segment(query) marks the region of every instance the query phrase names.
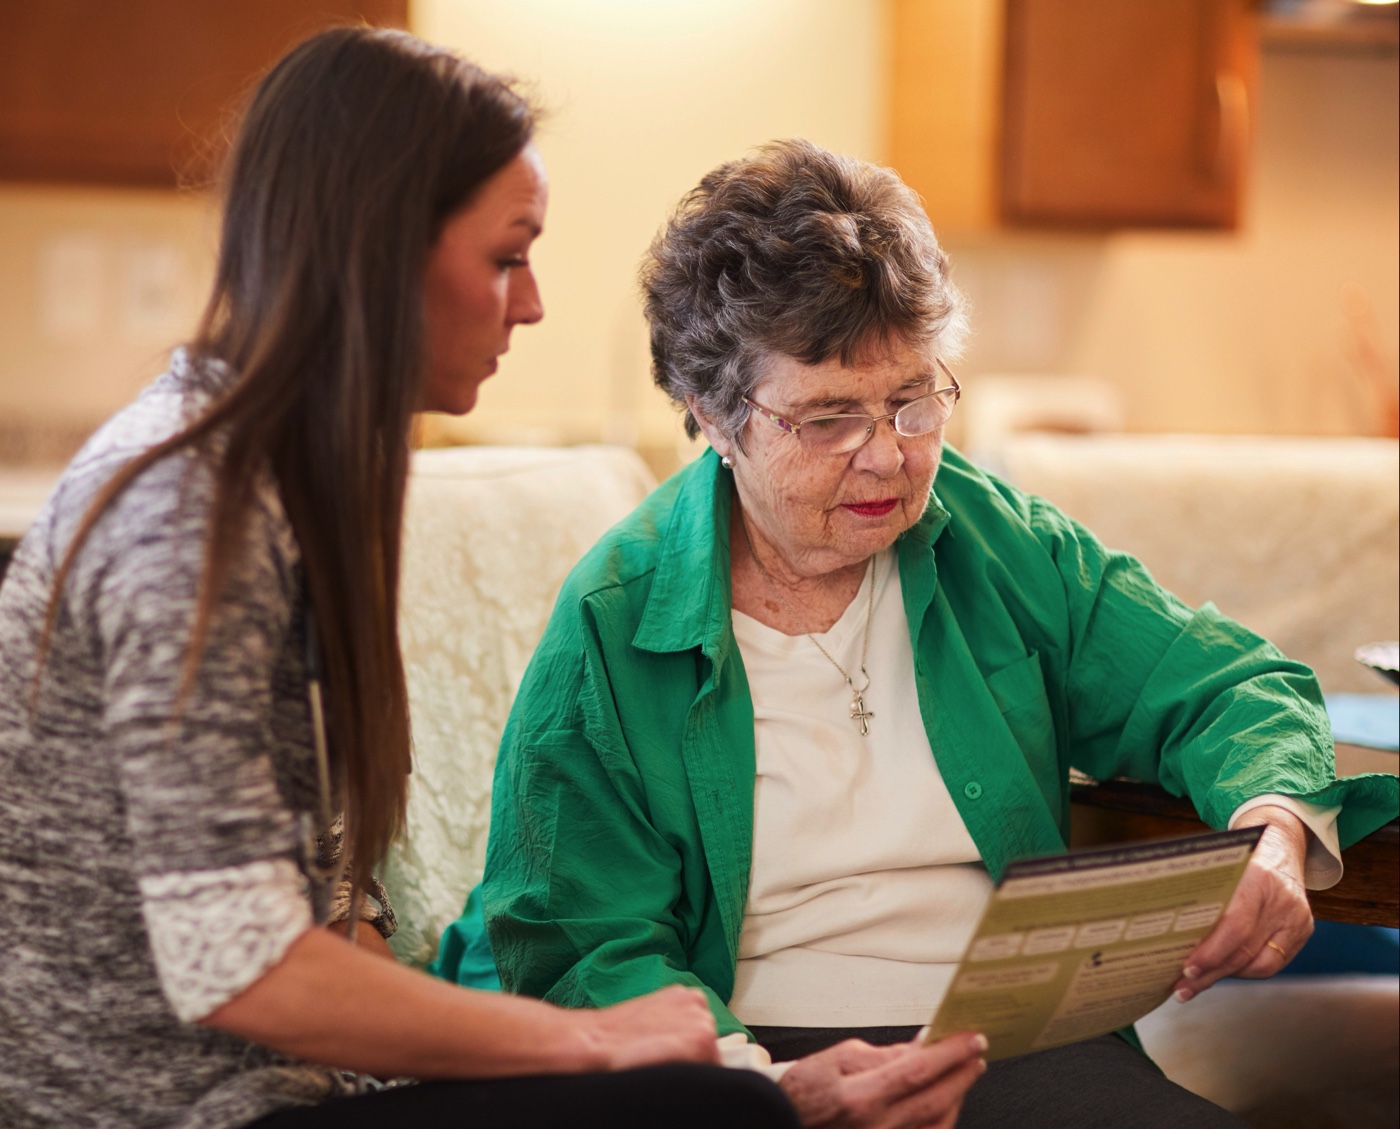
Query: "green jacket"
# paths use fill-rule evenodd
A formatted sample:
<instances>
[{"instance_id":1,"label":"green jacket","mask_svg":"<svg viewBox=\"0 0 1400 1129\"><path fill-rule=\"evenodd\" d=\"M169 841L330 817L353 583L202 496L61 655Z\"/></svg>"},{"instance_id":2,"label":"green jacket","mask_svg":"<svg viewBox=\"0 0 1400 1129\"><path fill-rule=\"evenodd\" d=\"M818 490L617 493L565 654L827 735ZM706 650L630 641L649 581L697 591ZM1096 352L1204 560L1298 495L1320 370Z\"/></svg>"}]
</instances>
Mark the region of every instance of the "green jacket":
<instances>
[{"instance_id":1,"label":"green jacket","mask_svg":"<svg viewBox=\"0 0 1400 1129\"><path fill-rule=\"evenodd\" d=\"M597 544L570 575L523 681L505 732L496 772L482 901L492 949L505 989L572 1006L603 1006L677 982L706 990L722 1034L745 1029L728 1010L750 870L755 766L753 711L746 676L731 626L729 543L730 480L712 451L667 481ZM993 878L1014 858L1064 850L1069 832L1069 767L1099 778L1126 775L1190 796L1207 823L1219 828L1248 797L1272 791L1345 806L1339 825L1344 846L1397 815L1394 776L1334 781L1330 730L1314 675L1209 606L1194 612L1157 586L1136 560L1112 551L1041 499L1018 493L947 448L924 517L896 543L902 590L913 648L919 705L938 767Z\"/></svg>"}]
</instances>

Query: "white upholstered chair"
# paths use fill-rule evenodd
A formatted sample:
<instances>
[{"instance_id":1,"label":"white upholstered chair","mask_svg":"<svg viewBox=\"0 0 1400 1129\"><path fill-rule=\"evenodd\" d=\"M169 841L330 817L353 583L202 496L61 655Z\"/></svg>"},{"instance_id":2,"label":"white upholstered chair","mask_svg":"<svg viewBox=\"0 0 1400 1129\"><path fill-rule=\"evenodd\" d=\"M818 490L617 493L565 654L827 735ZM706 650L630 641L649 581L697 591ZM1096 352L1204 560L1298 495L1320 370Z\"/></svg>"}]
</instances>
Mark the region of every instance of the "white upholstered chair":
<instances>
[{"instance_id":1,"label":"white upholstered chair","mask_svg":"<svg viewBox=\"0 0 1400 1129\"><path fill-rule=\"evenodd\" d=\"M400 623L413 726L415 769L410 791L407 836L390 856L383 875L401 923L393 945L398 958L420 966L433 958L442 930L459 915L466 893L479 880L483 866L495 756L510 705L567 572L608 528L629 513L655 483L648 469L633 451L612 447L540 448L462 447L415 452L406 508Z\"/></svg>"}]
</instances>

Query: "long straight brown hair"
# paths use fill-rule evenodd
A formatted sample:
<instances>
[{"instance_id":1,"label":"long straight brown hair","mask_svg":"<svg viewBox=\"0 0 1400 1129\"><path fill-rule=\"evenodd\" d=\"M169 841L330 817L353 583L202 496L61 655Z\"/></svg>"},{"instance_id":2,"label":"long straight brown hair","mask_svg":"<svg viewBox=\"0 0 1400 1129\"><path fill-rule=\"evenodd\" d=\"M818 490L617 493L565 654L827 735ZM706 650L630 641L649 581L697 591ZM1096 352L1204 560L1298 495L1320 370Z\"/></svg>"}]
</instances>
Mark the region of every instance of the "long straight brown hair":
<instances>
[{"instance_id":1,"label":"long straight brown hair","mask_svg":"<svg viewBox=\"0 0 1400 1129\"><path fill-rule=\"evenodd\" d=\"M322 32L293 49L256 86L225 164L221 246L213 291L190 349L193 363L219 361L235 374L227 392L195 423L127 463L105 486L86 513L56 575L40 652L45 653L58 617L60 593L82 542L102 513L142 471L174 452L193 447L212 462L215 490L195 621L185 661L183 686L188 691L206 643L212 615L237 559L258 475L271 469L298 543L324 655L327 718L355 885L360 890L403 824L410 766L409 716L397 625L401 534L412 416L419 402L424 357L422 287L427 257L446 219L527 145L535 125L531 107L509 83L403 32L347 26Z\"/></svg>"}]
</instances>

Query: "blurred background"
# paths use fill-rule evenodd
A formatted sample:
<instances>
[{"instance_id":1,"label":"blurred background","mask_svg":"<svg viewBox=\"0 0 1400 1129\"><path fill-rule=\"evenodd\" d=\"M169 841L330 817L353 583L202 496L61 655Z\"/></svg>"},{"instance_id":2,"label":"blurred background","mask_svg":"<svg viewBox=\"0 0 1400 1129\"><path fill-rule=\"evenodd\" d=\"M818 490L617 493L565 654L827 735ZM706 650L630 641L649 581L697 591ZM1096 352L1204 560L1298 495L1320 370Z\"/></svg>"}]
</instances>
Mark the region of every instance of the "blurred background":
<instances>
[{"instance_id":1,"label":"blurred background","mask_svg":"<svg viewBox=\"0 0 1400 1129\"><path fill-rule=\"evenodd\" d=\"M567 566L653 482L698 453L652 383L635 270L676 201L708 170L772 138L801 135L836 151L893 166L920 194L971 306L972 340L955 367L966 390L949 436L1021 487L1051 499L1113 546L1132 551L1189 604L1211 601L1317 671L1333 723L1339 774L1398 770L1400 697L1356 656L1394 677L1400 621L1400 465L1396 399L1400 322L1400 29L1396 5L1334 0L121 0L0 0L0 570L70 456L97 425L164 369L169 349L192 333L211 280L218 228L211 179L241 99L261 71L300 38L333 20L402 26L521 79L548 113L538 139L553 182L547 230L533 255L548 315L523 329L470 417L423 419L420 443L528 448L421 452L418 469L444 458L475 469L466 481L416 474L408 543L432 522L482 568L445 573L440 605L413 589L405 608L466 647L506 647L510 662L480 664L414 711L420 754L441 719L445 762L458 765L468 730L480 755L451 812L474 811L478 874L491 760L512 689ZM1139 1027L1167 1074L1265 1129L1393 1127L1397 1121L1397 933L1329 923L1290 982L1219 987L1190 1011L1159 1010ZM1394 925L1395 824L1374 871L1386 912L1340 919ZM444 904L455 915L464 868L452 869ZM449 488L483 508L425 503ZM512 629L469 616L508 608ZM537 450L603 442L628 450Z\"/></svg>"},{"instance_id":2,"label":"blurred background","mask_svg":"<svg viewBox=\"0 0 1400 1129\"><path fill-rule=\"evenodd\" d=\"M660 474L688 453L674 412L652 385L634 272L648 242L683 192L711 167L771 138L794 135L896 168L921 193L971 304L974 333L960 369L974 389L982 377L1080 378L1054 389L1071 429L1105 418L1127 431L1327 435L1393 434L1398 329L1397 6L1294 0L1165 0L1139 5L1107 0L136 0L0 0L7 33L0 41L0 464L63 462L92 427L160 371L168 348L192 330L211 275L217 224L207 179L229 117L254 74L299 37L334 18L400 24L525 81L549 113L539 141L553 179L549 228L535 255L548 317L515 335L514 350L468 420L431 422L426 439L521 443L615 442L635 447Z\"/></svg>"}]
</instances>

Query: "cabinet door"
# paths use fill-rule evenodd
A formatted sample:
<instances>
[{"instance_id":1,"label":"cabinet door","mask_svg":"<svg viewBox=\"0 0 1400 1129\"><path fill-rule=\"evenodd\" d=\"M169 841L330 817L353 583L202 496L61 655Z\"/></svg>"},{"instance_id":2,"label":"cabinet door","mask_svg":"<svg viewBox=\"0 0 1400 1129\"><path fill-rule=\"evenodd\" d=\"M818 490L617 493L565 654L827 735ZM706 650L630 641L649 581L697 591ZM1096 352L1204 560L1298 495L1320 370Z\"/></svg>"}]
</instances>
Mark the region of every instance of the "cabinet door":
<instances>
[{"instance_id":1,"label":"cabinet door","mask_svg":"<svg viewBox=\"0 0 1400 1129\"><path fill-rule=\"evenodd\" d=\"M976 231L995 227L1000 219L996 140L1001 132L998 121L1004 47L1002 0L888 0L890 43L890 111L887 160L922 198L937 232Z\"/></svg>"},{"instance_id":2,"label":"cabinet door","mask_svg":"<svg viewBox=\"0 0 1400 1129\"><path fill-rule=\"evenodd\" d=\"M1248 149L1257 64L1257 31L1249 0L1007 0L1000 187L1002 218L1010 224L1109 226L1130 224L1232 227L1236 224Z\"/></svg>"},{"instance_id":3,"label":"cabinet door","mask_svg":"<svg viewBox=\"0 0 1400 1129\"><path fill-rule=\"evenodd\" d=\"M0 179L168 186L182 179L199 181L208 175L223 120L257 75L297 40L330 23L351 21L403 25L408 0L34 0L3 5L5 27L0 34Z\"/></svg>"}]
</instances>

